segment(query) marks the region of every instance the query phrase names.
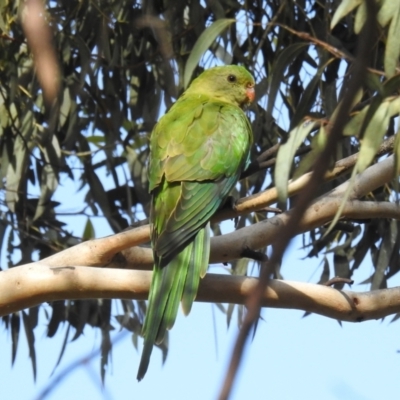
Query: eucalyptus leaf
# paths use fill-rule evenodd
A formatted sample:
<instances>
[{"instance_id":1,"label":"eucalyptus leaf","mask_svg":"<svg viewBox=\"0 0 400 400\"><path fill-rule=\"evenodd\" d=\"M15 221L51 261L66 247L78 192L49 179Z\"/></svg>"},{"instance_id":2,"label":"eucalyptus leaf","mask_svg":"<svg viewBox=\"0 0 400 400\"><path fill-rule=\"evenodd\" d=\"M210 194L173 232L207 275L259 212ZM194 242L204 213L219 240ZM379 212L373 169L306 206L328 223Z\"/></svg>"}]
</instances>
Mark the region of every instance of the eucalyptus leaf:
<instances>
[{"instance_id":1,"label":"eucalyptus leaf","mask_svg":"<svg viewBox=\"0 0 400 400\"><path fill-rule=\"evenodd\" d=\"M377 16L377 20L379 24L383 27L385 27L392 19L398 12L399 6L400 8L400 3L396 1L390 0L381 0L381 5Z\"/></svg>"},{"instance_id":2,"label":"eucalyptus leaf","mask_svg":"<svg viewBox=\"0 0 400 400\"><path fill-rule=\"evenodd\" d=\"M190 54L186 63L184 74L183 83L185 89L187 87L192 77L194 71L201 59L204 54L209 48L220 34L229 27L233 23L237 21L234 19L219 19L211 24L200 36L197 40Z\"/></svg>"},{"instance_id":3,"label":"eucalyptus leaf","mask_svg":"<svg viewBox=\"0 0 400 400\"><path fill-rule=\"evenodd\" d=\"M360 33L366 21L367 15L367 7L365 2L361 2L361 3L356 12L354 27L355 34L356 33Z\"/></svg>"},{"instance_id":4,"label":"eucalyptus leaf","mask_svg":"<svg viewBox=\"0 0 400 400\"><path fill-rule=\"evenodd\" d=\"M314 122L304 122L295 128L289 133L289 137L286 143L282 144L279 149L277 156L274 179L280 201L282 202L287 199L287 188L288 182L293 165L293 160L296 152L305 139L314 128L315 124Z\"/></svg>"},{"instance_id":5,"label":"eucalyptus leaf","mask_svg":"<svg viewBox=\"0 0 400 400\"><path fill-rule=\"evenodd\" d=\"M92 223L90 218L88 218L86 223L84 231L82 237L83 240L89 240L95 238L95 232L94 227Z\"/></svg>"},{"instance_id":6,"label":"eucalyptus leaf","mask_svg":"<svg viewBox=\"0 0 400 400\"><path fill-rule=\"evenodd\" d=\"M385 51L385 56L384 61L386 76L390 77L394 76L399 61L400 51L399 39L400 35L400 7L399 2L397 8L390 23Z\"/></svg>"},{"instance_id":7,"label":"eucalyptus leaf","mask_svg":"<svg viewBox=\"0 0 400 400\"><path fill-rule=\"evenodd\" d=\"M270 80L269 92L267 108L267 113L272 114L273 108L275 104L277 94L281 85L285 71L289 66L300 54L304 52L309 45L306 43L295 43L285 48L278 56L274 66Z\"/></svg>"},{"instance_id":8,"label":"eucalyptus leaf","mask_svg":"<svg viewBox=\"0 0 400 400\"><path fill-rule=\"evenodd\" d=\"M342 0L340 4L337 8L332 19L331 24L331 29L333 29L339 21L340 20L361 4L362 4L363 0Z\"/></svg>"},{"instance_id":9,"label":"eucalyptus leaf","mask_svg":"<svg viewBox=\"0 0 400 400\"><path fill-rule=\"evenodd\" d=\"M369 166L373 159L381 143L382 139L386 132L388 127L390 116L390 102L384 102L376 111L366 129L361 144L360 153L356 165L357 171L361 172Z\"/></svg>"}]
</instances>

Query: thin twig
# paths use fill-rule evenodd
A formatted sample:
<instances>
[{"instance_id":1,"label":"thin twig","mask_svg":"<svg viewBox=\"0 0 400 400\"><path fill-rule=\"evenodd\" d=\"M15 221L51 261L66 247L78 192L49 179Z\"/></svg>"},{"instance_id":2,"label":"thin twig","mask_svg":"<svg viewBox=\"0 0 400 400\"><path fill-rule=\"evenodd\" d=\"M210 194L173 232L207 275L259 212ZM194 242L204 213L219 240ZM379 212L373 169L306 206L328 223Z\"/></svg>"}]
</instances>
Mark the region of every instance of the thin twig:
<instances>
[{"instance_id":1,"label":"thin twig","mask_svg":"<svg viewBox=\"0 0 400 400\"><path fill-rule=\"evenodd\" d=\"M355 282L352 279L344 278L337 276L328 280L328 281L322 284L325 286L332 286L337 283L346 283L350 285L351 285Z\"/></svg>"},{"instance_id":2,"label":"thin twig","mask_svg":"<svg viewBox=\"0 0 400 400\"><path fill-rule=\"evenodd\" d=\"M273 146L265 151L257 157L241 175L239 179L243 179L260 171L264 170L273 166L276 162L276 157L270 158L276 155L280 147L280 143L278 143ZM300 148L296 151L295 156L303 155L303 154L307 153L311 150L311 146L307 145Z\"/></svg>"},{"instance_id":3,"label":"thin twig","mask_svg":"<svg viewBox=\"0 0 400 400\"><path fill-rule=\"evenodd\" d=\"M295 30L284 24L276 23L274 24L279 26L302 39L310 42L321 47L330 53L336 58L346 59L355 63L357 62L357 58L348 53L343 51L342 51L335 47L317 38L312 36L306 32L300 32ZM380 76L385 76L385 72L372 68L367 67L367 71Z\"/></svg>"}]
</instances>

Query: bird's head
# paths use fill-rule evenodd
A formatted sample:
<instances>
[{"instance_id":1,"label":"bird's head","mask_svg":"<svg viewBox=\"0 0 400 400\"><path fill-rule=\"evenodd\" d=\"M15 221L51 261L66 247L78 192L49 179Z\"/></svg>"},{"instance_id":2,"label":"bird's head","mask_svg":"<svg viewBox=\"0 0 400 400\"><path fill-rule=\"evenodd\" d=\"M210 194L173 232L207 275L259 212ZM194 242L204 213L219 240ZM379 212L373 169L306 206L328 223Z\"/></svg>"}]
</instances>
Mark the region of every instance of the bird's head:
<instances>
[{"instance_id":1,"label":"bird's head","mask_svg":"<svg viewBox=\"0 0 400 400\"><path fill-rule=\"evenodd\" d=\"M230 65L228 66L224 66L216 67L206 70L194 80L186 92L187 94L194 93L203 93L227 102L232 103L240 107L243 107L254 100L255 96L255 84L254 79L247 69L241 66Z\"/></svg>"}]
</instances>

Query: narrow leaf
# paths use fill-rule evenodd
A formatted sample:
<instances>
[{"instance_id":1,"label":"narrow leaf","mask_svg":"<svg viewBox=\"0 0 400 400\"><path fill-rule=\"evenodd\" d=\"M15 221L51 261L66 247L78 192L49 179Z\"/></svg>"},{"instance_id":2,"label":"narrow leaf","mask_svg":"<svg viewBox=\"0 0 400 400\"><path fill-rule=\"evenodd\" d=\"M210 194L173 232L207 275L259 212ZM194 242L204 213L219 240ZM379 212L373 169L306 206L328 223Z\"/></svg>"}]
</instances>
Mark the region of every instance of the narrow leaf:
<instances>
[{"instance_id":1,"label":"narrow leaf","mask_svg":"<svg viewBox=\"0 0 400 400\"><path fill-rule=\"evenodd\" d=\"M396 12L391 21L388 33L387 44L386 42L384 61L385 70L387 77L391 77L395 74L400 54L400 47L399 43L400 31L400 6L398 6Z\"/></svg>"},{"instance_id":2,"label":"narrow leaf","mask_svg":"<svg viewBox=\"0 0 400 400\"><path fill-rule=\"evenodd\" d=\"M36 220L42 216L48 208L50 204L50 200L53 194L58 186L58 178L57 174L53 168L50 164L46 164L42 169L41 180L41 192L37 207L35 211L34 220Z\"/></svg>"},{"instance_id":3,"label":"narrow leaf","mask_svg":"<svg viewBox=\"0 0 400 400\"><path fill-rule=\"evenodd\" d=\"M17 352L19 336L20 328L20 315L17 313L13 313L11 316L11 326L12 346L12 365L14 365L15 360Z\"/></svg>"},{"instance_id":4,"label":"narrow leaf","mask_svg":"<svg viewBox=\"0 0 400 400\"><path fill-rule=\"evenodd\" d=\"M372 279L371 290L375 290L380 289L386 287L386 283L385 272L388 266L389 262L392 252L394 244L396 239L392 233L394 232L392 225L397 223L393 219L392 222L386 230L381 244L377 256L374 261L375 272Z\"/></svg>"},{"instance_id":5,"label":"narrow leaf","mask_svg":"<svg viewBox=\"0 0 400 400\"><path fill-rule=\"evenodd\" d=\"M272 69L272 74L270 82L268 98L267 111L268 114L272 114L273 108L275 104L276 96L278 92L283 79L284 74L286 70L293 60L297 58L309 45L308 43L296 43L289 46L278 56L273 68Z\"/></svg>"},{"instance_id":6,"label":"narrow leaf","mask_svg":"<svg viewBox=\"0 0 400 400\"><path fill-rule=\"evenodd\" d=\"M218 36L230 25L236 21L235 19L219 19L211 25L200 35L195 44L190 54L185 66L184 75L184 88L187 87L191 79L192 75L200 60L204 54L209 48Z\"/></svg>"},{"instance_id":7,"label":"narrow leaf","mask_svg":"<svg viewBox=\"0 0 400 400\"><path fill-rule=\"evenodd\" d=\"M318 132L312 139L311 146L312 150L304 156L302 158L300 162L293 175L293 179L296 179L305 173L309 171L316 160L326 145L327 139L327 135L325 127L322 125Z\"/></svg>"},{"instance_id":8,"label":"narrow leaf","mask_svg":"<svg viewBox=\"0 0 400 400\"><path fill-rule=\"evenodd\" d=\"M110 354L112 346L111 342L110 333L108 328L102 328L101 331L102 340L101 343L101 378L103 383L104 383L107 364L108 364Z\"/></svg>"},{"instance_id":9,"label":"narrow leaf","mask_svg":"<svg viewBox=\"0 0 400 400\"><path fill-rule=\"evenodd\" d=\"M279 149L277 156L274 180L280 201L285 201L287 197L287 192L288 182L293 163L294 156L297 150L314 127L316 123L310 123L304 122L289 133L289 138L286 143L282 144Z\"/></svg>"},{"instance_id":10,"label":"narrow leaf","mask_svg":"<svg viewBox=\"0 0 400 400\"><path fill-rule=\"evenodd\" d=\"M354 30L356 34L360 33L365 23L367 16L367 12L366 3L364 2L362 2L357 11L356 14L354 26Z\"/></svg>"},{"instance_id":11,"label":"narrow leaf","mask_svg":"<svg viewBox=\"0 0 400 400\"><path fill-rule=\"evenodd\" d=\"M397 181L397 178L400 172L400 128L397 132L394 145L394 153L395 163L395 167L393 171L393 179L394 177Z\"/></svg>"},{"instance_id":12,"label":"narrow leaf","mask_svg":"<svg viewBox=\"0 0 400 400\"><path fill-rule=\"evenodd\" d=\"M32 326L31 325L30 319L28 314L24 311L22 311L23 320L29 351L29 356L31 360L32 367L34 379L36 382L37 368L36 360L35 345L35 338Z\"/></svg>"},{"instance_id":13,"label":"narrow leaf","mask_svg":"<svg viewBox=\"0 0 400 400\"><path fill-rule=\"evenodd\" d=\"M329 262L327 258L325 257L324 256L323 265L323 269L320 278L318 282L319 284L323 284L327 282L329 280L330 272Z\"/></svg>"},{"instance_id":14,"label":"narrow leaf","mask_svg":"<svg viewBox=\"0 0 400 400\"><path fill-rule=\"evenodd\" d=\"M375 156L378 149L387 130L390 117L390 102L384 102L376 111L367 127L363 137L358 160L356 166L357 172L362 172L369 166Z\"/></svg>"},{"instance_id":15,"label":"narrow leaf","mask_svg":"<svg viewBox=\"0 0 400 400\"><path fill-rule=\"evenodd\" d=\"M349 278L350 276L350 269L349 262L346 256L344 256L340 254L334 254L334 264L335 276L337 276L341 278ZM339 290L343 288L344 284L345 283L335 283L334 287Z\"/></svg>"},{"instance_id":16,"label":"narrow leaf","mask_svg":"<svg viewBox=\"0 0 400 400\"><path fill-rule=\"evenodd\" d=\"M88 218L85 226L82 238L84 240L89 240L94 238L95 236L95 232L94 227L92 223L90 218Z\"/></svg>"},{"instance_id":17,"label":"narrow leaf","mask_svg":"<svg viewBox=\"0 0 400 400\"><path fill-rule=\"evenodd\" d=\"M66 332L62 345L60 353L57 361L51 374L52 375L53 375L57 367L61 361L63 355L65 351L68 340L71 325L69 324L68 324Z\"/></svg>"},{"instance_id":18,"label":"narrow leaf","mask_svg":"<svg viewBox=\"0 0 400 400\"><path fill-rule=\"evenodd\" d=\"M383 27L385 27L397 12L400 5L400 3L392 0L383 0L382 4L377 15L377 20L379 24Z\"/></svg>"},{"instance_id":19,"label":"narrow leaf","mask_svg":"<svg viewBox=\"0 0 400 400\"><path fill-rule=\"evenodd\" d=\"M362 0L343 0L337 9L332 19L331 24L331 29L333 29L336 24L344 17L348 14L355 8L359 6L362 2Z\"/></svg>"}]
</instances>

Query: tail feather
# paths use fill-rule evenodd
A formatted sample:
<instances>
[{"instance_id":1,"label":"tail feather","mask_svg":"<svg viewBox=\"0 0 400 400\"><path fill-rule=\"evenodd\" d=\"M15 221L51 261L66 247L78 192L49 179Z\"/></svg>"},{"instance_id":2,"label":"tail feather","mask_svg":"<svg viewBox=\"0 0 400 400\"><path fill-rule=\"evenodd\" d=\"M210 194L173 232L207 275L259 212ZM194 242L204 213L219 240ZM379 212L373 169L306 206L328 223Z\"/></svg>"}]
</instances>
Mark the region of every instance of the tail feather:
<instances>
[{"instance_id":1,"label":"tail feather","mask_svg":"<svg viewBox=\"0 0 400 400\"><path fill-rule=\"evenodd\" d=\"M210 252L210 223L209 221L205 227L204 232L203 247L200 251L202 255L201 262L200 277L203 279L206 274L208 269L209 264Z\"/></svg>"},{"instance_id":2,"label":"tail feather","mask_svg":"<svg viewBox=\"0 0 400 400\"><path fill-rule=\"evenodd\" d=\"M184 288L182 296L182 308L185 315L189 314L192 306L197 294L200 280L200 277L203 278L207 270L209 262L210 245L209 222L205 228L199 231L193 243L193 249L191 253L191 257Z\"/></svg>"},{"instance_id":3,"label":"tail feather","mask_svg":"<svg viewBox=\"0 0 400 400\"><path fill-rule=\"evenodd\" d=\"M187 276L189 263L192 251L193 244L191 243L174 259L170 262L166 268L168 268L170 273L174 276L173 285L169 290L168 301L163 314L162 319L160 322L156 339L156 343L161 343L164 338L166 330L172 328L175 322L179 308L179 304L181 300L186 278Z\"/></svg>"},{"instance_id":4,"label":"tail feather","mask_svg":"<svg viewBox=\"0 0 400 400\"><path fill-rule=\"evenodd\" d=\"M171 280L171 274L162 273L165 268L161 269L159 266L155 265L151 286L149 299L149 303L145 320L142 330L142 334L145 338L144 342L144 346L137 375L138 382L143 378L147 371L154 343L155 344L159 329L158 328L163 317L164 311L167 305L168 299L168 292L157 290L158 288L167 287L171 287L173 283Z\"/></svg>"},{"instance_id":5,"label":"tail feather","mask_svg":"<svg viewBox=\"0 0 400 400\"><path fill-rule=\"evenodd\" d=\"M171 261L163 268L156 264L154 270L151 286L147 312L142 332L144 338L144 346L138 371L137 378L140 381L146 373L149 363L154 343L160 343L164 338L167 329L171 329L175 322L179 306L179 302L182 301L183 309L186 315L190 312L191 307L196 296L199 284L200 277L204 276L207 270L210 250L209 231L209 224L199 231L193 242L186 247Z\"/></svg>"}]
</instances>

